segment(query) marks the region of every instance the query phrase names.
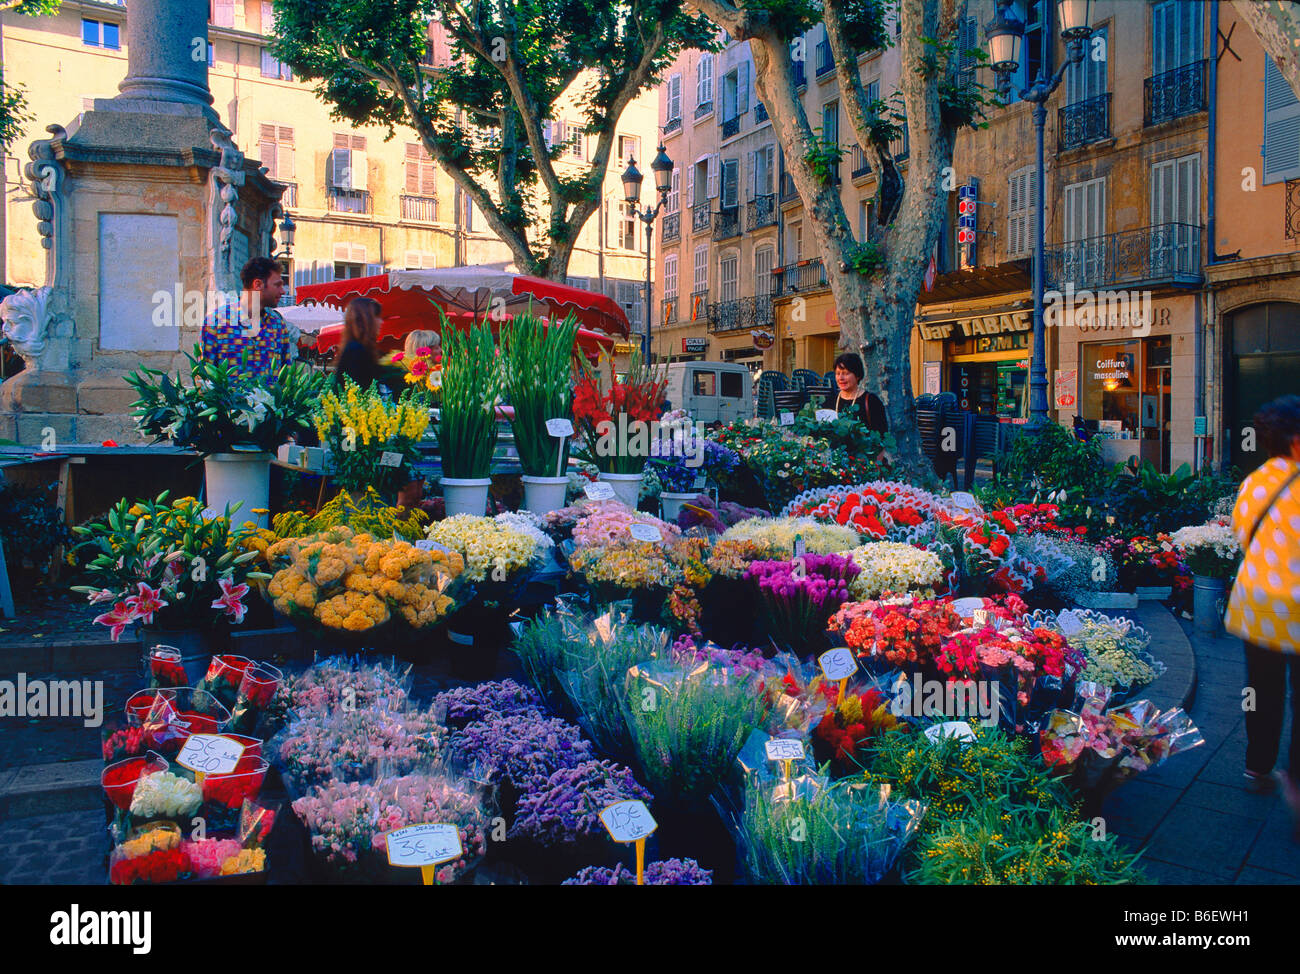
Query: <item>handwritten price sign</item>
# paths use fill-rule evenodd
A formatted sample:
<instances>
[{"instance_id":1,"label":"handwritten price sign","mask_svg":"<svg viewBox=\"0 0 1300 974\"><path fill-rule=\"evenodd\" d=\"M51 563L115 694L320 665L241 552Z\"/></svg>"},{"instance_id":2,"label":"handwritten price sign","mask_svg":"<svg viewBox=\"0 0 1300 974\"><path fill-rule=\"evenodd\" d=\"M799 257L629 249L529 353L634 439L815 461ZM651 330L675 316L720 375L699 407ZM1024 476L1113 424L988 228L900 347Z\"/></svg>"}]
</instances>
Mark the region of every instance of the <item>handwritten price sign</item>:
<instances>
[{"instance_id":1,"label":"handwritten price sign","mask_svg":"<svg viewBox=\"0 0 1300 974\"><path fill-rule=\"evenodd\" d=\"M653 525L638 523L633 523L629 528L632 537L637 540L645 542L659 543L662 539L659 529Z\"/></svg>"},{"instance_id":2,"label":"handwritten price sign","mask_svg":"<svg viewBox=\"0 0 1300 974\"><path fill-rule=\"evenodd\" d=\"M566 418L557 418L547 420L545 425L548 433L551 437L558 438L566 438L574 436L574 429L571 421Z\"/></svg>"},{"instance_id":3,"label":"handwritten price sign","mask_svg":"<svg viewBox=\"0 0 1300 974\"><path fill-rule=\"evenodd\" d=\"M415 541L415 547L420 550L429 551L439 551L445 553L449 553L450 549L443 545L431 539L423 539Z\"/></svg>"},{"instance_id":4,"label":"handwritten price sign","mask_svg":"<svg viewBox=\"0 0 1300 974\"><path fill-rule=\"evenodd\" d=\"M802 741L786 738L773 738L766 741L764 745L768 760L788 761L801 760L805 757L805 749Z\"/></svg>"},{"instance_id":5,"label":"handwritten price sign","mask_svg":"<svg viewBox=\"0 0 1300 974\"><path fill-rule=\"evenodd\" d=\"M637 842L644 839L656 830L657 825L644 802L639 800L627 800L610 805L600 813L600 818L610 835L615 841L624 843Z\"/></svg>"},{"instance_id":6,"label":"handwritten price sign","mask_svg":"<svg viewBox=\"0 0 1300 974\"><path fill-rule=\"evenodd\" d=\"M817 409L815 415L815 419L819 422L834 422L838 417L838 413L832 409Z\"/></svg>"},{"instance_id":7,"label":"handwritten price sign","mask_svg":"<svg viewBox=\"0 0 1300 974\"><path fill-rule=\"evenodd\" d=\"M795 417L793 412L783 411L780 415L780 426L790 426L794 425Z\"/></svg>"},{"instance_id":8,"label":"handwritten price sign","mask_svg":"<svg viewBox=\"0 0 1300 974\"><path fill-rule=\"evenodd\" d=\"M245 746L234 739L218 735L197 734L187 737L176 759L176 763L194 772L204 774L225 774L234 770L243 754Z\"/></svg>"},{"instance_id":9,"label":"handwritten price sign","mask_svg":"<svg viewBox=\"0 0 1300 974\"><path fill-rule=\"evenodd\" d=\"M384 451L381 455L380 460L380 466L387 467L399 467L402 463L402 454L388 451Z\"/></svg>"},{"instance_id":10,"label":"handwritten price sign","mask_svg":"<svg viewBox=\"0 0 1300 974\"><path fill-rule=\"evenodd\" d=\"M857 670L857 662L851 650L846 647L839 647L830 650L820 656L818 661L823 673L828 680L843 680L853 675Z\"/></svg>"},{"instance_id":11,"label":"handwritten price sign","mask_svg":"<svg viewBox=\"0 0 1300 974\"><path fill-rule=\"evenodd\" d=\"M385 834L389 865L409 867L427 867L458 859L464 854L458 828L451 824L419 824L391 831Z\"/></svg>"},{"instance_id":12,"label":"handwritten price sign","mask_svg":"<svg viewBox=\"0 0 1300 974\"><path fill-rule=\"evenodd\" d=\"M612 499L615 495L614 490L611 484L604 482L595 482L584 485L584 491L589 499L596 501Z\"/></svg>"}]
</instances>

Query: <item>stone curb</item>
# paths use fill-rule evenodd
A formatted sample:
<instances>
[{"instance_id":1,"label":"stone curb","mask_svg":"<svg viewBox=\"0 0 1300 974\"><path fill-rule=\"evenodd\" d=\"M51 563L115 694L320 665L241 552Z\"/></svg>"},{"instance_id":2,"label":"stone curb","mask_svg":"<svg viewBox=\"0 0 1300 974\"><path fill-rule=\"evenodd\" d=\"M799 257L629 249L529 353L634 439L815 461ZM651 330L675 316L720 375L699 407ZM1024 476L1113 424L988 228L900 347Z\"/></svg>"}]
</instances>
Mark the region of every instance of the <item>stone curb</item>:
<instances>
[{"instance_id":1,"label":"stone curb","mask_svg":"<svg viewBox=\"0 0 1300 974\"><path fill-rule=\"evenodd\" d=\"M101 807L103 798L100 779L104 764L100 759L93 759L22 766L0 773L0 821L25 817L91 809Z\"/></svg>"},{"instance_id":2,"label":"stone curb","mask_svg":"<svg viewBox=\"0 0 1300 974\"><path fill-rule=\"evenodd\" d=\"M1147 650L1150 655L1167 666L1166 673L1137 695L1137 699L1149 699L1162 711L1174 708L1187 709L1194 702L1197 684L1197 670L1194 650L1184 630L1168 608L1158 602L1142 601L1137 608L1127 612L1152 636L1151 643Z\"/></svg>"}]
</instances>

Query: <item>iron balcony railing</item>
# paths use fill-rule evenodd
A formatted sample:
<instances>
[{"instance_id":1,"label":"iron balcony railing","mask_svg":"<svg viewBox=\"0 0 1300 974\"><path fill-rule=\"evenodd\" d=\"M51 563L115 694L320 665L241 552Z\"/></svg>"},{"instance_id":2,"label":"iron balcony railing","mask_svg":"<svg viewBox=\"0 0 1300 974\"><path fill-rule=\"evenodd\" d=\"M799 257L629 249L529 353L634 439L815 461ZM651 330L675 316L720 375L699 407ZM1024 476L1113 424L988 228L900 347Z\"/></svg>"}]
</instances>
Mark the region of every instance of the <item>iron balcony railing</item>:
<instances>
[{"instance_id":1,"label":"iron balcony railing","mask_svg":"<svg viewBox=\"0 0 1300 974\"><path fill-rule=\"evenodd\" d=\"M780 183L780 202L783 203L793 200L798 199L798 195L792 177L787 173L782 173Z\"/></svg>"},{"instance_id":2,"label":"iron balcony railing","mask_svg":"<svg viewBox=\"0 0 1300 974\"><path fill-rule=\"evenodd\" d=\"M699 119L710 113L713 109L713 104L711 100L699 103L696 107L694 114L695 119Z\"/></svg>"},{"instance_id":3,"label":"iron balcony railing","mask_svg":"<svg viewBox=\"0 0 1300 974\"><path fill-rule=\"evenodd\" d=\"M710 306L708 300L708 290L706 288L701 290L693 291L690 298L690 304L686 311L686 321L709 321Z\"/></svg>"},{"instance_id":4,"label":"iron balcony railing","mask_svg":"<svg viewBox=\"0 0 1300 974\"><path fill-rule=\"evenodd\" d=\"M1059 291L1071 286L1076 290L1106 288L1118 285L1137 287L1165 284L1196 285L1202 282L1201 226L1178 223L1166 223L1054 245L1045 250L1045 277L1048 287Z\"/></svg>"},{"instance_id":5,"label":"iron balcony railing","mask_svg":"<svg viewBox=\"0 0 1300 974\"><path fill-rule=\"evenodd\" d=\"M784 295L808 292L827 287L828 283L822 259L818 258L786 265L781 269L779 294Z\"/></svg>"},{"instance_id":6,"label":"iron balcony railing","mask_svg":"<svg viewBox=\"0 0 1300 974\"><path fill-rule=\"evenodd\" d=\"M740 298L733 301L713 303L710 307L708 331L714 333L748 330L761 327L769 327L775 322L771 295Z\"/></svg>"},{"instance_id":7,"label":"iron balcony railing","mask_svg":"<svg viewBox=\"0 0 1300 974\"><path fill-rule=\"evenodd\" d=\"M761 124L767 121L769 116L766 108L764 104L758 101L755 106L755 124Z\"/></svg>"},{"instance_id":8,"label":"iron balcony railing","mask_svg":"<svg viewBox=\"0 0 1300 974\"><path fill-rule=\"evenodd\" d=\"M361 190L344 190L332 188L327 195L327 208L335 212L369 214L373 212L373 197L369 192Z\"/></svg>"},{"instance_id":9,"label":"iron balcony railing","mask_svg":"<svg viewBox=\"0 0 1300 974\"><path fill-rule=\"evenodd\" d=\"M1173 119L1207 110L1208 106L1206 60L1199 60L1146 79L1144 89L1144 126L1157 125Z\"/></svg>"},{"instance_id":10,"label":"iron balcony railing","mask_svg":"<svg viewBox=\"0 0 1300 974\"><path fill-rule=\"evenodd\" d=\"M739 205L721 208L716 215L716 219L713 225L713 240L721 240L740 235L741 230L740 219L740 210Z\"/></svg>"},{"instance_id":11,"label":"iron balcony railing","mask_svg":"<svg viewBox=\"0 0 1300 974\"><path fill-rule=\"evenodd\" d=\"M675 323L678 319L677 297L675 296L666 297L661 300L662 314L661 319L663 324L668 324Z\"/></svg>"},{"instance_id":12,"label":"iron balcony railing","mask_svg":"<svg viewBox=\"0 0 1300 974\"><path fill-rule=\"evenodd\" d=\"M851 178L854 179L860 178L869 174L871 170L867 157L860 146L855 143L852 147L852 165Z\"/></svg>"},{"instance_id":13,"label":"iron balcony railing","mask_svg":"<svg viewBox=\"0 0 1300 974\"><path fill-rule=\"evenodd\" d=\"M682 118L679 116L675 118L669 119L662 129L663 134L667 135L679 130L682 128Z\"/></svg>"},{"instance_id":14,"label":"iron balcony railing","mask_svg":"<svg viewBox=\"0 0 1300 974\"><path fill-rule=\"evenodd\" d=\"M424 222L435 222L437 218L437 202L436 198L420 196L403 195L400 197L401 219L406 220Z\"/></svg>"},{"instance_id":15,"label":"iron balcony railing","mask_svg":"<svg viewBox=\"0 0 1300 974\"><path fill-rule=\"evenodd\" d=\"M806 86L807 81L806 77L805 62L801 60L793 62L793 78L796 88Z\"/></svg>"},{"instance_id":16,"label":"iron balcony railing","mask_svg":"<svg viewBox=\"0 0 1300 974\"><path fill-rule=\"evenodd\" d=\"M695 205L692 209L692 231L697 232L708 229L711 224L711 211L709 202Z\"/></svg>"},{"instance_id":17,"label":"iron balcony railing","mask_svg":"<svg viewBox=\"0 0 1300 974\"><path fill-rule=\"evenodd\" d=\"M295 182L285 182L276 180L276 183L284 188L280 200L281 206L296 208L298 204L298 184Z\"/></svg>"},{"instance_id":18,"label":"iron balcony railing","mask_svg":"<svg viewBox=\"0 0 1300 974\"><path fill-rule=\"evenodd\" d=\"M680 239L680 230L681 216L680 211L665 214L662 226L662 241L672 241Z\"/></svg>"},{"instance_id":19,"label":"iron balcony railing","mask_svg":"<svg viewBox=\"0 0 1300 974\"><path fill-rule=\"evenodd\" d=\"M1107 93L1059 108L1059 131L1058 150L1063 151L1109 138L1111 134L1110 113L1111 94Z\"/></svg>"},{"instance_id":20,"label":"iron balcony railing","mask_svg":"<svg viewBox=\"0 0 1300 974\"><path fill-rule=\"evenodd\" d=\"M722 139L727 139L738 135L740 130L740 116L736 115L731 118L723 120L720 125L720 134Z\"/></svg>"},{"instance_id":21,"label":"iron balcony railing","mask_svg":"<svg viewBox=\"0 0 1300 974\"><path fill-rule=\"evenodd\" d=\"M746 229L751 232L757 229L775 224L777 220L775 194L764 194L748 201L746 207Z\"/></svg>"}]
</instances>

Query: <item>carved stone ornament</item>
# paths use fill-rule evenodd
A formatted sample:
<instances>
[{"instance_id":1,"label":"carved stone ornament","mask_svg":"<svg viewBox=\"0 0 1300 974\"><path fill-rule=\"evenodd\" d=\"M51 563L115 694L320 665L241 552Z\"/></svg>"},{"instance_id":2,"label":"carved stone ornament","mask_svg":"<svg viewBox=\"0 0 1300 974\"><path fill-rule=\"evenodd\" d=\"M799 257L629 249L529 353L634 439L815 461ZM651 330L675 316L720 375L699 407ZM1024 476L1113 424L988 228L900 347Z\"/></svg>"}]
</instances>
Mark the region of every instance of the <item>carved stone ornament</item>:
<instances>
[{"instance_id":1,"label":"carved stone ornament","mask_svg":"<svg viewBox=\"0 0 1300 974\"><path fill-rule=\"evenodd\" d=\"M19 291L0 301L0 329L26 363L27 370L38 371L45 351L50 319L52 289L47 286L33 290Z\"/></svg>"},{"instance_id":2,"label":"carved stone ornament","mask_svg":"<svg viewBox=\"0 0 1300 974\"><path fill-rule=\"evenodd\" d=\"M45 130L52 135L50 139L33 141L29 147L30 162L24 167L24 176L29 182L41 245L47 251L46 264L46 285L62 289L70 286L71 259L68 250L69 245L68 206L64 186L66 174L63 164L55 157L54 144L67 138L67 132L61 125L49 125Z\"/></svg>"},{"instance_id":3,"label":"carved stone ornament","mask_svg":"<svg viewBox=\"0 0 1300 974\"><path fill-rule=\"evenodd\" d=\"M244 155L236 146L230 133L220 130L213 130L210 135L212 146L221 152L220 164L211 170L215 195L213 211L216 215L217 248L216 275L219 282L228 282L239 270L230 266L232 243L238 220L238 187L245 185Z\"/></svg>"}]
</instances>

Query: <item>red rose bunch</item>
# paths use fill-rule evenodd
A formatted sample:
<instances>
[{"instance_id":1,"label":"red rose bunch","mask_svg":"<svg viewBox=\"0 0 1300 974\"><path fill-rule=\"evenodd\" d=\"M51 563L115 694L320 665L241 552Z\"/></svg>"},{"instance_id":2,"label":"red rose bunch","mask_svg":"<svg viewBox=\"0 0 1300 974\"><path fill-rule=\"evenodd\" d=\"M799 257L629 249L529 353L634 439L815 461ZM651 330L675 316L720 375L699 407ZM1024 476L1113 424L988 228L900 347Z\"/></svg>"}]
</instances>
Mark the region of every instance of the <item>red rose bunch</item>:
<instances>
[{"instance_id":1,"label":"red rose bunch","mask_svg":"<svg viewBox=\"0 0 1300 974\"><path fill-rule=\"evenodd\" d=\"M155 651L149 655L149 666L152 688L164 688L183 687L188 685L188 681L179 653L169 651Z\"/></svg>"},{"instance_id":2,"label":"red rose bunch","mask_svg":"<svg viewBox=\"0 0 1300 974\"><path fill-rule=\"evenodd\" d=\"M205 776L203 783L203 797L205 802L212 802L229 809L241 808L246 799L255 798L261 789L269 765L264 759L246 756L241 758L234 772L227 774L213 774Z\"/></svg>"},{"instance_id":3,"label":"red rose bunch","mask_svg":"<svg viewBox=\"0 0 1300 974\"><path fill-rule=\"evenodd\" d=\"M174 882L190 870L189 858L181 848L157 849L145 855L134 858L121 858L114 862L110 869L110 883L116 885L130 885L136 883L161 883Z\"/></svg>"},{"instance_id":4,"label":"red rose bunch","mask_svg":"<svg viewBox=\"0 0 1300 974\"><path fill-rule=\"evenodd\" d=\"M116 731L106 738L103 744L103 758L105 762L112 762L143 754L147 745L147 741L144 729L137 727L127 727Z\"/></svg>"}]
</instances>

